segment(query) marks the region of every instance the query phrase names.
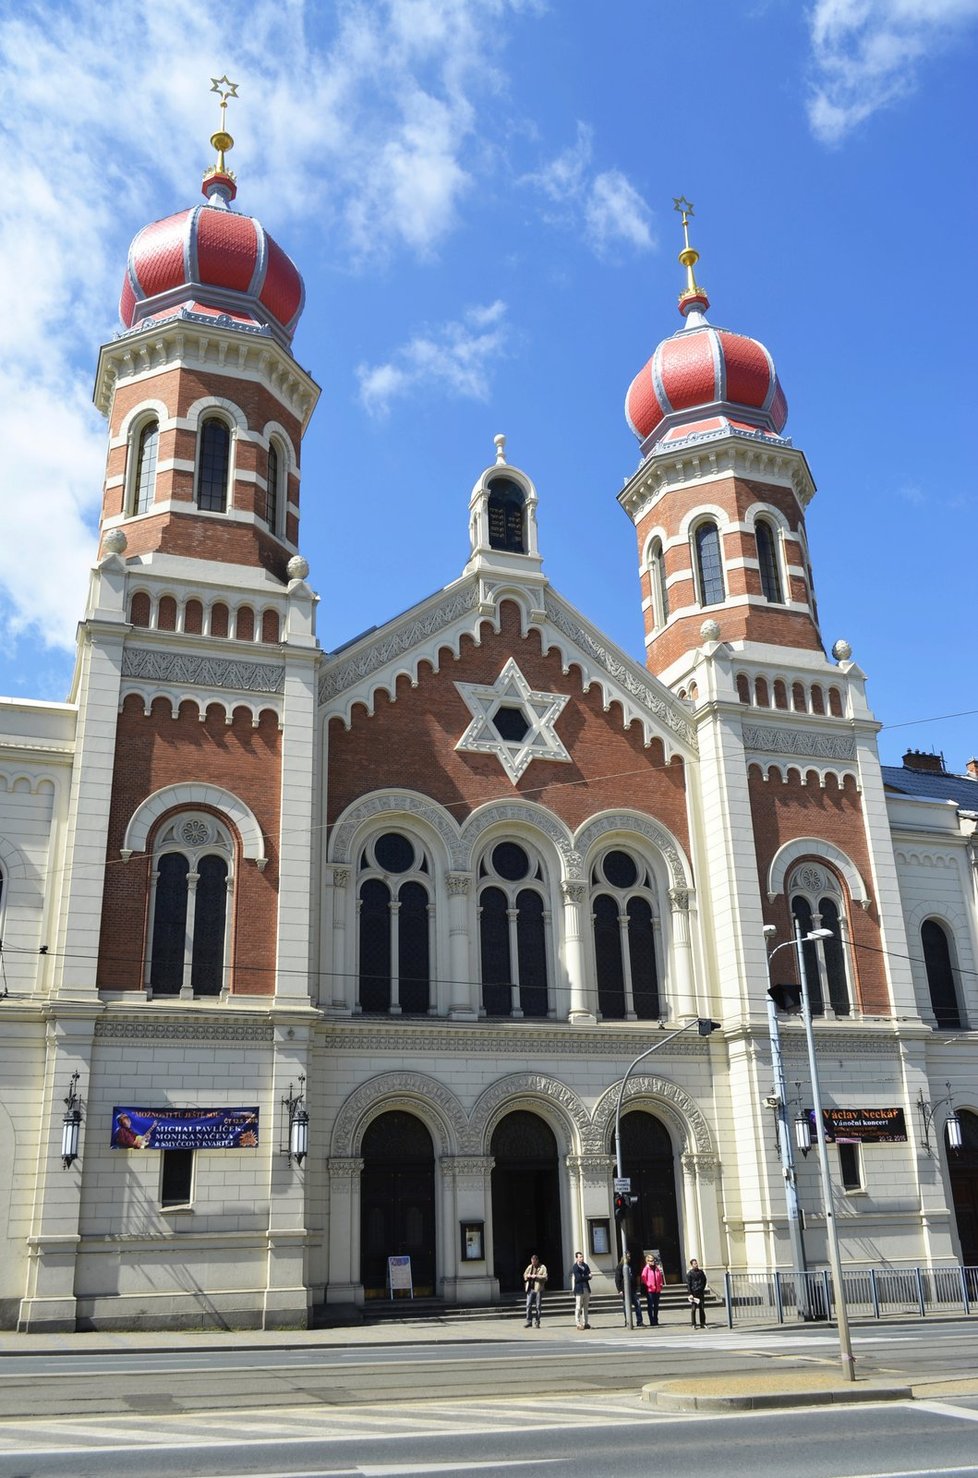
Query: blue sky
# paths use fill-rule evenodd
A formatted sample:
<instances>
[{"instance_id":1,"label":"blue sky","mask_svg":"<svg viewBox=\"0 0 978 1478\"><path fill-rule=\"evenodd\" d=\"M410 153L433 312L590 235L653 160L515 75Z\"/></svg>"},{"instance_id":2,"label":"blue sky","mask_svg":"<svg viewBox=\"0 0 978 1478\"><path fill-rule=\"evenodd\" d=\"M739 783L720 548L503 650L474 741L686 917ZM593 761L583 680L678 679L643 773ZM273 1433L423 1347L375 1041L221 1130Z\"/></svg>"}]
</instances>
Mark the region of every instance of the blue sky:
<instances>
[{"instance_id":1,"label":"blue sky","mask_svg":"<svg viewBox=\"0 0 978 1478\"><path fill-rule=\"evenodd\" d=\"M63 698L94 540L104 456L104 425L89 404L99 343L112 336L128 241L143 224L195 202L218 114L208 81L226 71L240 86L229 115L241 210L256 214L302 268L308 297L294 352L324 388L303 452L303 545L321 601L320 640L332 648L451 581L467 559L467 497L504 431L509 458L536 481L544 566L552 582L614 640L641 660L642 630L634 535L615 498L638 459L621 407L631 377L678 322L680 232L671 197L685 193L696 205L693 234L714 323L759 337L772 351L790 404L787 432L806 453L819 490L807 517L825 644L846 636L869 679L884 760L896 763L906 747L941 750L956 771L978 750L974 642L976 505L971 434L975 419L974 159L978 0L703 0L695 6L640 0L390 0L367 3L240 3L215 20L184 0L144 8L114 0L33 6L0 2L0 438L0 691L23 697Z\"/></svg>"}]
</instances>

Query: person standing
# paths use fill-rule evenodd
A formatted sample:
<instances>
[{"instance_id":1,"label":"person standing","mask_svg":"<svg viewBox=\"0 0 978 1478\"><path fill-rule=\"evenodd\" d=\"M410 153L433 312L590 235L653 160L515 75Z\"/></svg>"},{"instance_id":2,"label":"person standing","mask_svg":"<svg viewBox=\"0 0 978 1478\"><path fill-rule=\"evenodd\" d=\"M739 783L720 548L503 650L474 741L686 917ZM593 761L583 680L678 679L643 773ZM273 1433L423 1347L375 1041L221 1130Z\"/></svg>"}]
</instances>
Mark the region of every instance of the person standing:
<instances>
[{"instance_id":1,"label":"person standing","mask_svg":"<svg viewBox=\"0 0 978 1478\"><path fill-rule=\"evenodd\" d=\"M632 1306L634 1310L636 1326L641 1327L643 1322L639 1287L631 1263L631 1252L626 1252L616 1268L615 1275L615 1285L622 1298L624 1325L628 1326L629 1321L624 1289L625 1281L624 1270L627 1265L629 1275L628 1279Z\"/></svg>"},{"instance_id":2,"label":"person standing","mask_svg":"<svg viewBox=\"0 0 978 1478\"><path fill-rule=\"evenodd\" d=\"M650 1252L645 1258L645 1264L640 1275L641 1284L645 1291L649 1326L658 1325L660 1298L665 1282L661 1264Z\"/></svg>"},{"instance_id":3,"label":"person standing","mask_svg":"<svg viewBox=\"0 0 978 1478\"><path fill-rule=\"evenodd\" d=\"M535 1252L523 1274L526 1296L526 1317L525 1328L530 1328L535 1320L536 1327L540 1328L541 1316L542 1294L548 1278L547 1269Z\"/></svg>"},{"instance_id":4,"label":"person standing","mask_svg":"<svg viewBox=\"0 0 978 1478\"><path fill-rule=\"evenodd\" d=\"M570 1280L575 1299L575 1311L576 1329L591 1329L588 1318L590 1293L591 1269L585 1260L582 1252L577 1251L570 1272Z\"/></svg>"},{"instance_id":5,"label":"person standing","mask_svg":"<svg viewBox=\"0 0 978 1478\"><path fill-rule=\"evenodd\" d=\"M708 1282L706 1274L699 1266L698 1261L694 1257L689 1264L689 1270L686 1276L686 1283L690 1304L692 1329L697 1329L697 1311L699 1316L699 1329L706 1328L705 1307L705 1298L708 1287Z\"/></svg>"}]
</instances>

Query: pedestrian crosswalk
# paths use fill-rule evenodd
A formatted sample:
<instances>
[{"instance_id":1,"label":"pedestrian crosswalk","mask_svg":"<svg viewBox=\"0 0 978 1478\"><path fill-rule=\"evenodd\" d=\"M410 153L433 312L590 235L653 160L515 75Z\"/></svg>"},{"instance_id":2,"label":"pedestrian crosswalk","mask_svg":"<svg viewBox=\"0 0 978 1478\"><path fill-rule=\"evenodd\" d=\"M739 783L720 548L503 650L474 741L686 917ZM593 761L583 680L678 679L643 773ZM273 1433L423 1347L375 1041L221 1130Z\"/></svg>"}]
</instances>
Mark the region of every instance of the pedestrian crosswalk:
<instances>
[{"instance_id":1,"label":"pedestrian crosswalk","mask_svg":"<svg viewBox=\"0 0 978 1478\"><path fill-rule=\"evenodd\" d=\"M90 1456L97 1451L123 1452L158 1447L173 1449L308 1440L333 1442L358 1439L419 1437L458 1432L498 1432L528 1428L589 1427L614 1419L653 1420L655 1414L636 1397L561 1398L411 1403L402 1407L385 1404L340 1408L321 1406L245 1412L164 1416L117 1415L41 1421L6 1420L0 1428L0 1454L76 1451Z\"/></svg>"}]
</instances>

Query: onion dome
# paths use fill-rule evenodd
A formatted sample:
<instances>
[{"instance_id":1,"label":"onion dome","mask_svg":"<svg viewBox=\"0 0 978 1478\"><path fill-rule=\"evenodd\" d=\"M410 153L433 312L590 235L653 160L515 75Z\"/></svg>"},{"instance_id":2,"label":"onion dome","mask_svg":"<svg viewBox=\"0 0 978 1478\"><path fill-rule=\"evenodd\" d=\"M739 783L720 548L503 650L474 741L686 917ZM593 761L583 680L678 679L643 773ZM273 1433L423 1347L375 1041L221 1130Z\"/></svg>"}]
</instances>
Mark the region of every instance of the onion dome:
<instances>
[{"instance_id":1,"label":"onion dome","mask_svg":"<svg viewBox=\"0 0 978 1478\"><path fill-rule=\"evenodd\" d=\"M234 145L231 136L222 127L210 139L217 152L217 163L204 174L202 191L208 203L187 209L144 227L132 241L120 299L119 314L126 329L178 315L271 334L288 347L304 306L304 286L299 270L257 219L231 210L236 191L235 175L226 168L224 154ZM236 96L236 84L216 78L212 90L221 93L222 123L229 95Z\"/></svg>"},{"instance_id":2,"label":"onion dome","mask_svg":"<svg viewBox=\"0 0 978 1478\"><path fill-rule=\"evenodd\" d=\"M704 316L710 300L695 279L694 268L700 254L688 242L688 220L693 208L682 197L675 205L682 214L685 245L678 258L687 271L687 287L678 299L684 326L658 346L649 361L631 383L625 401L626 419L647 453L660 444L673 444L692 436L710 436L733 431L778 438L787 420L787 403L769 351L757 340L711 325Z\"/></svg>"}]
</instances>

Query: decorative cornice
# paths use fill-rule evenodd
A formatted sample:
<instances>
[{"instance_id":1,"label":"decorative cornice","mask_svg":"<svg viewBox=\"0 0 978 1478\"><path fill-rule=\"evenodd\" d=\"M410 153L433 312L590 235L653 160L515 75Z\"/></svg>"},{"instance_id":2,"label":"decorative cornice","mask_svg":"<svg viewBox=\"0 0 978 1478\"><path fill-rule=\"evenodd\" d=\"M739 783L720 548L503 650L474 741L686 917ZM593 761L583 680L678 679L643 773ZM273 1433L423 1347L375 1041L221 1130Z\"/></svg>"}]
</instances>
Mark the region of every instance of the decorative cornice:
<instances>
[{"instance_id":1,"label":"decorative cornice","mask_svg":"<svg viewBox=\"0 0 978 1478\"><path fill-rule=\"evenodd\" d=\"M125 383L180 368L217 370L233 377L261 381L305 426L318 400L319 387L263 326L249 327L238 322L221 322L213 317L203 317L184 307L178 312L159 320L147 319L101 347L94 396L96 407L107 417L115 391Z\"/></svg>"},{"instance_id":2,"label":"decorative cornice","mask_svg":"<svg viewBox=\"0 0 978 1478\"><path fill-rule=\"evenodd\" d=\"M566 671L572 662L581 666L585 691L595 680L601 685L605 708L615 701L622 703L627 721L637 720L643 724L647 744L657 735L648 720L651 714L693 753L697 751L698 743L695 729L680 704L665 688L653 686L648 673L619 650L613 647L571 607L548 588L545 595L544 608L547 621L573 643L578 653L560 649ZM602 675L612 679L620 691L612 690L602 679ZM580 662L584 654L594 666Z\"/></svg>"},{"instance_id":3,"label":"decorative cornice","mask_svg":"<svg viewBox=\"0 0 978 1478\"><path fill-rule=\"evenodd\" d=\"M634 1033L615 1028L589 1027L523 1020L507 1028L486 1020L464 1024L447 1019L427 1019L423 1022L391 1017L367 1024L361 1017L348 1021L331 1018L315 1026L317 1044L323 1050L347 1053L360 1052L373 1059L383 1054L421 1056L425 1054L491 1055L506 1058L556 1057L574 1059L599 1057L629 1061L643 1045L648 1045L649 1033L656 1029L652 1022L636 1021ZM671 1042L662 1055L672 1058L703 1058L709 1052L706 1042L696 1036Z\"/></svg>"},{"instance_id":4,"label":"decorative cornice","mask_svg":"<svg viewBox=\"0 0 978 1478\"><path fill-rule=\"evenodd\" d=\"M273 664L160 651L126 645L123 653L122 678L142 679L169 685L188 685L274 695L284 692L285 664Z\"/></svg>"},{"instance_id":5,"label":"decorative cornice","mask_svg":"<svg viewBox=\"0 0 978 1478\"><path fill-rule=\"evenodd\" d=\"M638 523L664 495L678 489L731 476L786 486L792 490L803 511L815 494L815 486L803 453L780 439L773 444L770 437L757 438L726 429L695 439L691 437L679 446L661 446L643 461L635 475L618 496L618 501L634 522Z\"/></svg>"},{"instance_id":6,"label":"decorative cornice","mask_svg":"<svg viewBox=\"0 0 978 1478\"><path fill-rule=\"evenodd\" d=\"M765 754L776 754L828 760L856 762L856 737L850 732L835 733L743 722L743 741L747 750Z\"/></svg>"},{"instance_id":7,"label":"decorative cornice","mask_svg":"<svg viewBox=\"0 0 978 1478\"><path fill-rule=\"evenodd\" d=\"M457 657L462 628L448 636L453 624L468 616L479 604L479 584L473 580L427 607L422 615L408 613L377 636L356 645L355 655L326 658L319 682L319 702L326 703L394 665L394 673L373 687L392 684L397 674L409 672L412 682L416 681L418 664L422 660L432 660L429 650L419 651L409 669L400 665L398 660L436 637L443 637ZM471 622L465 622L464 630L470 630ZM362 701L369 701L365 693Z\"/></svg>"},{"instance_id":8,"label":"decorative cornice","mask_svg":"<svg viewBox=\"0 0 978 1478\"><path fill-rule=\"evenodd\" d=\"M274 1040L273 1025L267 1021L247 1021L228 1019L179 1019L149 1020L153 1005L145 1006L146 1015L124 1017L102 1016L95 1023L95 1036L99 1038L163 1041L249 1042L267 1044Z\"/></svg>"}]
</instances>

